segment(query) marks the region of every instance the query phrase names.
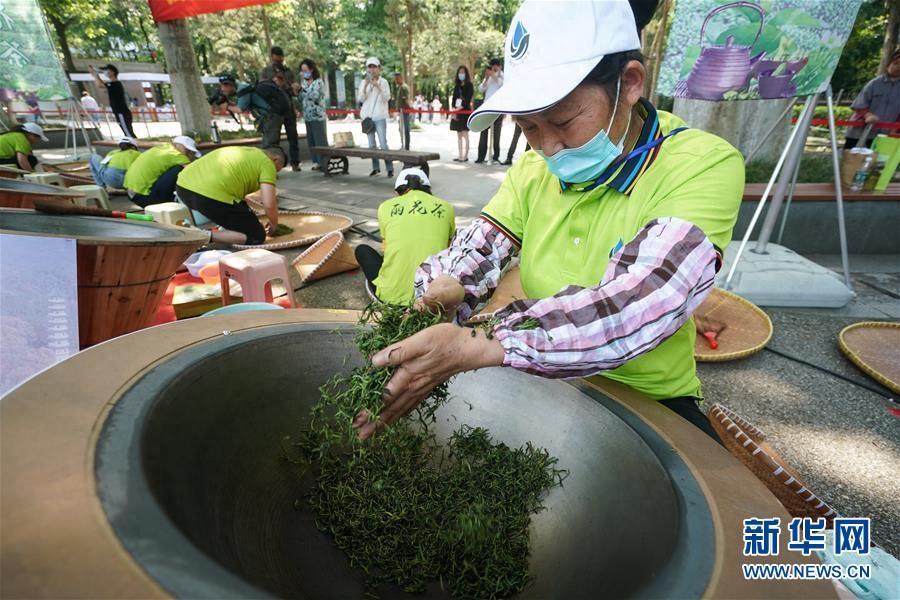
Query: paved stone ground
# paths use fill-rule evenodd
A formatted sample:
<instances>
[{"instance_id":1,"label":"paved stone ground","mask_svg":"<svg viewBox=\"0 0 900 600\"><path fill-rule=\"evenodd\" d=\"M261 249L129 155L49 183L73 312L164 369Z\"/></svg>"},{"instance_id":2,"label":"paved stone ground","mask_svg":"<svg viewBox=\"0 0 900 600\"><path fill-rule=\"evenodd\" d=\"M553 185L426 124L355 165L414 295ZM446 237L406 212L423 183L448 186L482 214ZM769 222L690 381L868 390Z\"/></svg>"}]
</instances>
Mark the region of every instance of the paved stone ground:
<instances>
[{"instance_id":1,"label":"paved stone ground","mask_svg":"<svg viewBox=\"0 0 900 600\"><path fill-rule=\"evenodd\" d=\"M888 391L872 392L765 350L749 358L737 362L700 364L699 370L707 399L726 404L766 431L769 443L805 478L811 489L845 516L870 516L873 520L873 538L896 556L900 553L900 469L900 420L886 411L899 405L887 401ZM851 269L857 297L841 310L767 308L775 326L770 348L802 359L877 389L878 385L852 366L838 351L837 334L846 325L863 320L900 320L900 256L851 256ZM310 162L304 162L302 172L282 172L279 177L280 205L287 209L305 208L338 212L354 217L358 227L347 236L351 243L376 243L358 232L377 234L376 210L379 203L393 195L393 182L383 174L370 178L371 160L350 159L350 175L328 178L310 170ZM446 127L426 124L412 134L412 148L440 152L441 160L430 165L434 193L454 204L460 227L473 219L499 186L506 168L473 164L478 135L472 133L468 164L452 162L457 150L455 134ZM368 302L361 273L356 271L328 278L297 290L296 297L304 306L360 309ZM329 123L329 133L352 130L358 144L364 140L357 122ZM812 256L814 261L840 272L839 256ZM504 160L513 128L507 123L503 129L500 158ZM388 129L390 148L400 147L396 122L391 122ZM284 252L291 259L303 248ZM525 150L522 139L518 154Z\"/></svg>"}]
</instances>

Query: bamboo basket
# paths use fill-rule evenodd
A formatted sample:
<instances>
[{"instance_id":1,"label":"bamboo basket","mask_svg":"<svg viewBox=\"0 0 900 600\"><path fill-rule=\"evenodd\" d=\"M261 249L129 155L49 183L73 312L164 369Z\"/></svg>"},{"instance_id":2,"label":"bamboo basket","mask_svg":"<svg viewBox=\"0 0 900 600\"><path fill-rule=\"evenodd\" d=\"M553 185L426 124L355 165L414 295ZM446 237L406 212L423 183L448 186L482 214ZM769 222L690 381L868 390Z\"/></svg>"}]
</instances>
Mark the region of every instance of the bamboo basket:
<instances>
[{"instance_id":1,"label":"bamboo basket","mask_svg":"<svg viewBox=\"0 0 900 600\"><path fill-rule=\"evenodd\" d=\"M0 178L0 208L11 208L34 209L34 200L41 200L69 204L73 204L73 199L86 197L84 193L57 186L48 185L6 178Z\"/></svg>"},{"instance_id":2,"label":"bamboo basket","mask_svg":"<svg viewBox=\"0 0 900 600\"><path fill-rule=\"evenodd\" d=\"M839 333L839 345L842 352L862 371L895 393L900 394L900 322L861 322L846 327Z\"/></svg>"},{"instance_id":3,"label":"bamboo basket","mask_svg":"<svg viewBox=\"0 0 900 600\"><path fill-rule=\"evenodd\" d=\"M41 214L32 211L0 209L0 233L71 238L76 239L79 327L79 341L82 348L150 326L162 301L170 279L183 262L208 239L205 232L153 223L98 217Z\"/></svg>"},{"instance_id":4,"label":"bamboo basket","mask_svg":"<svg viewBox=\"0 0 900 600\"><path fill-rule=\"evenodd\" d=\"M776 497L793 517L825 518L828 529L837 514L831 507L812 492L807 487L788 464L765 441L761 431L725 406L717 403L712 405L709 411L710 422L727 449L756 475Z\"/></svg>"},{"instance_id":5,"label":"bamboo basket","mask_svg":"<svg viewBox=\"0 0 900 600\"><path fill-rule=\"evenodd\" d=\"M292 263L292 267L298 272L302 285L335 274L359 268L353 250L346 241L342 233L337 230L326 235L303 252Z\"/></svg>"}]
</instances>

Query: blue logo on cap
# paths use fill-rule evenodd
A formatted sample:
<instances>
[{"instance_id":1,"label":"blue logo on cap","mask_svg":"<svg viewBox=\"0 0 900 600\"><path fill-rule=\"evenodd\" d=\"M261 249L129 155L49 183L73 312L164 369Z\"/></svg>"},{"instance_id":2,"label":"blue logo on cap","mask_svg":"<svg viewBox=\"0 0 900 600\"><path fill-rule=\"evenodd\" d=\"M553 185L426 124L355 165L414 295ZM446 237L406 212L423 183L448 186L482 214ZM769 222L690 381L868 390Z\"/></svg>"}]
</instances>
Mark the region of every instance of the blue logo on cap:
<instances>
[{"instance_id":1,"label":"blue logo on cap","mask_svg":"<svg viewBox=\"0 0 900 600\"><path fill-rule=\"evenodd\" d=\"M530 35L520 20L516 25L509 48L511 59L519 59L523 57L528 50Z\"/></svg>"}]
</instances>

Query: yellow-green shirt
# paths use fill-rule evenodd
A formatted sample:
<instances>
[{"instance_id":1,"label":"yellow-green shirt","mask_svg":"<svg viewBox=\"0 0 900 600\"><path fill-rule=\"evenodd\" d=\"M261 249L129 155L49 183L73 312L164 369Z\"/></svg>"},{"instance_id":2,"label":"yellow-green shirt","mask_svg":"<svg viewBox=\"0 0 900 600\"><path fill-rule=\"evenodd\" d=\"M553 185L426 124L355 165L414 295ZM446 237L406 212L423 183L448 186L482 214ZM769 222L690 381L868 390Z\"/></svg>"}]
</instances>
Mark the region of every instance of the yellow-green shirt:
<instances>
[{"instance_id":1,"label":"yellow-green shirt","mask_svg":"<svg viewBox=\"0 0 900 600\"><path fill-rule=\"evenodd\" d=\"M498 193L485 207L482 215L520 244L521 282L528 298L550 298L566 286L596 287L601 282L611 257L650 222L657 218L675 217L698 226L721 252L729 243L743 193L744 177L743 158L732 146L720 138L693 128L668 137L654 152L647 153L647 165L630 161L613 173L604 185L580 193L581 185L562 190L558 178L549 171L544 160L534 152L527 153L509 171ZM652 350L602 375L638 390L655 399L701 395L693 356L695 327L691 319L674 334ZM641 136L653 139L685 124L677 117L659 110L649 115ZM654 113L659 118L658 132L650 132Z\"/></svg>"},{"instance_id":2,"label":"yellow-green shirt","mask_svg":"<svg viewBox=\"0 0 900 600\"><path fill-rule=\"evenodd\" d=\"M378 208L378 220L385 251L384 260L378 276L373 282L379 299L389 303L404 304L413 300L415 271L424 259L446 248L455 230L455 217L453 207L447 202L420 190L411 190L405 194L383 202Z\"/></svg>"},{"instance_id":3,"label":"yellow-green shirt","mask_svg":"<svg viewBox=\"0 0 900 600\"><path fill-rule=\"evenodd\" d=\"M6 159L15 158L18 152L27 156L32 153L32 147L30 142L24 133L16 131L7 133L0 135L0 158Z\"/></svg>"},{"instance_id":4,"label":"yellow-green shirt","mask_svg":"<svg viewBox=\"0 0 900 600\"><path fill-rule=\"evenodd\" d=\"M241 203L246 195L259 190L263 183L276 184L277 174L273 161L260 148L231 146L214 150L192 163L179 174L177 185L203 196L228 204Z\"/></svg>"},{"instance_id":5,"label":"yellow-green shirt","mask_svg":"<svg viewBox=\"0 0 900 600\"><path fill-rule=\"evenodd\" d=\"M131 148L125 150L121 150L117 149L109 152L105 158L105 164L109 167L120 169L124 171L128 170L141 154L137 149Z\"/></svg>"},{"instance_id":6,"label":"yellow-green shirt","mask_svg":"<svg viewBox=\"0 0 900 600\"><path fill-rule=\"evenodd\" d=\"M140 154L127 170L123 184L125 188L142 195L148 195L157 179L168 170L177 165L187 165L191 162L189 158L177 150L173 144L168 143L156 146Z\"/></svg>"}]
</instances>

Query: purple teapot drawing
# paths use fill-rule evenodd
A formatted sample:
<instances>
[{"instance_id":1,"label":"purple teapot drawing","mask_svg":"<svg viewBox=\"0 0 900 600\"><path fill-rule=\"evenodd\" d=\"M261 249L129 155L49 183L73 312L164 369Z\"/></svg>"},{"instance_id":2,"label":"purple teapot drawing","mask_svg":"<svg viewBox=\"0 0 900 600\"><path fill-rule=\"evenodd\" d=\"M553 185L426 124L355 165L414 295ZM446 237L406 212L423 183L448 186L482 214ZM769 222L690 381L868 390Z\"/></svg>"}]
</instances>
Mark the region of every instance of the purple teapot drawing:
<instances>
[{"instance_id":1,"label":"purple teapot drawing","mask_svg":"<svg viewBox=\"0 0 900 600\"><path fill-rule=\"evenodd\" d=\"M758 5L752 2L738 1L715 8L709 12L704 20L700 33L701 53L694 65L686 81L688 97L707 100L721 100L724 93L731 91L739 91L746 88L755 63L762 57L763 52L751 59L750 52L762 32L764 24L764 10ZM740 7L751 8L757 11L760 16L759 30L753 42L747 46L734 44L735 36L728 36L725 46L719 45L703 47L706 26L714 15L727 9Z\"/></svg>"}]
</instances>

